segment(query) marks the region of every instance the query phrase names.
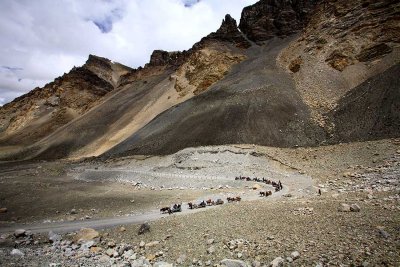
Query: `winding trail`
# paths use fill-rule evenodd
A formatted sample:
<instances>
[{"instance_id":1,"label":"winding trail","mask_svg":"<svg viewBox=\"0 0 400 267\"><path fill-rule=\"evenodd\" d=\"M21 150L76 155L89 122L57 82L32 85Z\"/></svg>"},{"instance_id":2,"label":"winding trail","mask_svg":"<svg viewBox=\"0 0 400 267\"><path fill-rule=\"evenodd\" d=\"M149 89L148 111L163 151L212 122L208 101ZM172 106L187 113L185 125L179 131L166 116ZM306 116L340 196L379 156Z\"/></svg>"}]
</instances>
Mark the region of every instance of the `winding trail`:
<instances>
[{"instance_id":1,"label":"winding trail","mask_svg":"<svg viewBox=\"0 0 400 267\"><path fill-rule=\"evenodd\" d=\"M110 228L122 225L137 224L157 220L171 216L177 216L186 215L218 208L222 208L227 205L240 205L240 203L227 203L217 206L208 206L205 208L200 208L191 210L187 208L187 203L182 203L182 212L176 213L172 215L165 214L161 214L159 210L154 210L144 213L124 216L78 221L62 222L46 223L24 224L16 224L4 227L0 227L0 233L8 233L13 232L17 229L23 229L31 231L33 233L46 233L50 231L58 233L63 233L76 231L82 228L90 228L99 229ZM278 192L274 192L271 196L265 199L266 200L275 199L289 192L289 186L284 186L282 190ZM247 201L262 200L254 191L254 195L248 196L244 195L242 201ZM205 196L204 199L206 199L214 196Z\"/></svg>"}]
</instances>

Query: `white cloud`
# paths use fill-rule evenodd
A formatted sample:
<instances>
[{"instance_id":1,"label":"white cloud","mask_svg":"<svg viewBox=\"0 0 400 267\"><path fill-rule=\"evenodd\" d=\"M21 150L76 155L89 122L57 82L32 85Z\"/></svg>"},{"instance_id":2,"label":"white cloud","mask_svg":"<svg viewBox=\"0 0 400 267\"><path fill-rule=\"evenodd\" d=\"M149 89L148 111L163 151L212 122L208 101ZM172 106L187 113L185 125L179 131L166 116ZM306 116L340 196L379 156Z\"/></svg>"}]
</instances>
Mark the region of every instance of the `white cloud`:
<instances>
[{"instance_id":1,"label":"white cloud","mask_svg":"<svg viewBox=\"0 0 400 267\"><path fill-rule=\"evenodd\" d=\"M211 32L217 30L225 14L230 13L238 22L242 8L256 2L256 0L119 0L37 0L33 1L21 0L0 0L0 9L0 66L23 69L18 71L1 67L0 76L0 105L11 100L15 97L32 89L37 86L41 86L68 71L74 66L83 65L89 54L99 55L135 68L148 62L151 53L154 49L173 50L189 49L193 44Z\"/></svg>"}]
</instances>

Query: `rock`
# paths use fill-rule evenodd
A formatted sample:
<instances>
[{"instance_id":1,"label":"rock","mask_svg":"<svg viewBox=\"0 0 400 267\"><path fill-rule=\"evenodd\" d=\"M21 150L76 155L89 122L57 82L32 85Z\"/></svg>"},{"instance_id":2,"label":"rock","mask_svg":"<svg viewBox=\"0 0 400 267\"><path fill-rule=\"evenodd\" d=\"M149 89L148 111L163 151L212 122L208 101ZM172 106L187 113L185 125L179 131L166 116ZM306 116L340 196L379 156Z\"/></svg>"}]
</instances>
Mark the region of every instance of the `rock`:
<instances>
[{"instance_id":1,"label":"rock","mask_svg":"<svg viewBox=\"0 0 400 267\"><path fill-rule=\"evenodd\" d=\"M16 237L20 237L25 236L26 230L22 229L17 229L16 231L15 229L14 236Z\"/></svg>"},{"instance_id":2,"label":"rock","mask_svg":"<svg viewBox=\"0 0 400 267\"><path fill-rule=\"evenodd\" d=\"M212 264L211 260L207 260L205 263L206 266L210 266Z\"/></svg>"},{"instance_id":3,"label":"rock","mask_svg":"<svg viewBox=\"0 0 400 267\"><path fill-rule=\"evenodd\" d=\"M298 56L297 58L291 61L288 67L291 72L295 73L299 71L302 63L302 59L301 56Z\"/></svg>"},{"instance_id":4,"label":"rock","mask_svg":"<svg viewBox=\"0 0 400 267\"><path fill-rule=\"evenodd\" d=\"M209 39L227 41L232 43L241 48L247 48L251 46L251 45L243 36L238 29L237 25L236 20L232 18L228 13L223 20L221 25L219 29L215 32L212 33L205 37L202 41L207 39L208 41Z\"/></svg>"},{"instance_id":5,"label":"rock","mask_svg":"<svg viewBox=\"0 0 400 267\"><path fill-rule=\"evenodd\" d=\"M146 256L147 260L151 261L155 259L156 257L156 255L154 254L150 254Z\"/></svg>"},{"instance_id":6,"label":"rock","mask_svg":"<svg viewBox=\"0 0 400 267\"><path fill-rule=\"evenodd\" d=\"M3 207L4 208L0 208L0 213L5 213L9 210L7 208Z\"/></svg>"},{"instance_id":7,"label":"rock","mask_svg":"<svg viewBox=\"0 0 400 267\"><path fill-rule=\"evenodd\" d=\"M185 262L186 258L186 255L183 254L179 256L177 260L176 259L177 264L181 265Z\"/></svg>"},{"instance_id":8,"label":"rock","mask_svg":"<svg viewBox=\"0 0 400 267\"><path fill-rule=\"evenodd\" d=\"M108 255L110 257L117 257L118 255L117 251L116 251L113 249L110 248L105 251L106 255Z\"/></svg>"},{"instance_id":9,"label":"rock","mask_svg":"<svg viewBox=\"0 0 400 267\"><path fill-rule=\"evenodd\" d=\"M108 248L114 248L116 245L114 241L111 241L107 243Z\"/></svg>"},{"instance_id":10,"label":"rock","mask_svg":"<svg viewBox=\"0 0 400 267\"><path fill-rule=\"evenodd\" d=\"M293 262L293 258L289 257L287 257L286 260L288 263L292 263Z\"/></svg>"},{"instance_id":11,"label":"rock","mask_svg":"<svg viewBox=\"0 0 400 267\"><path fill-rule=\"evenodd\" d=\"M238 253L237 256L237 258L242 258L243 256L243 254L242 253Z\"/></svg>"},{"instance_id":12,"label":"rock","mask_svg":"<svg viewBox=\"0 0 400 267\"><path fill-rule=\"evenodd\" d=\"M94 247L95 242L93 240L89 240L91 241L88 241L82 244L81 246L81 250L89 250L93 245Z\"/></svg>"},{"instance_id":13,"label":"rock","mask_svg":"<svg viewBox=\"0 0 400 267\"><path fill-rule=\"evenodd\" d=\"M153 247L158 245L159 243L159 241L153 241L148 243L144 246L147 247Z\"/></svg>"},{"instance_id":14,"label":"rock","mask_svg":"<svg viewBox=\"0 0 400 267\"><path fill-rule=\"evenodd\" d=\"M140 249L141 248L145 247L145 242L143 241L141 241L139 245Z\"/></svg>"},{"instance_id":15,"label":"rock","mask_svg":"<svg viewBox=\"0 0 400 267\"><path fill-rule=\"evenodd\" d=\"M104 255L99 258L99 262L104 263L105 263L109 262L110 258L109 256L105 255Z\"/></svg>"},{"instance_id":16,"label":"rock","mask_svg":"<svg viewBox=\"0 0 400 267\"><path fill-rule=\"evenodd\" d=\"M389 233L388 233L383 229L378 229L378 231L380 235L381 236L386 239L390 237Z\"/></svg>"},{"instance_id":17,"label":"rock","mask_svg":"<svg viewBox=\"0 0 400 267\"><path fill-rule=\"evenodd\" d=\"M350 210L353 212L360 212L361 209L360 208L357 204L353 204L350 206Z\"/></svg>"},{"instance_id":18,"label":"rock","mask_svg":"<svg viewBox=\"0 0 400 267\"><path fill-rule=\"evenodd\" d=\"M164 252L162 251L160 251L155 254L157 255L155 256L160 257L164 255Z\"/></svg>"},{"instance_id":19,"label":"rock","mask_svg":"<svg viewBox=\"0 0 400 267\"><path fill-rule=\"evenodd\" d=\"M240 31L246 35L251 40L258 44L263 42L276 36L281 37L290 35L302 29L308 22L315 4L315 1L308 1L304 0L298 1L267 1L263 0L256 3L243 9L239 27Z\"/></svg>"},{"instance_id":20,"label":"rock","mask_svg":"<svg viewBox=\"0 0 400 267\"><path fill-rule=\"evenodd\" d=\"M354 62L352 58L344 54L341 51L335 50L324 60L333 68L339 71L343 71L347 66L354 64Z\"/></svg>"},{"instance_id":21,"label":"rock","mask_svg":"<svg viewBox=\"0 0 400 267\"><path fill-rule=\"evenodd\" d=\"M170 234L166 236L165 236L164 240L167 240L171 238L172 237L174 236Z\"/></svg>"},{"instance_id":22,"label":"rock","mask_svg":"<svg viewBox=\"0 0 400 267\"><path fill-rule=\"evenodd\" d=\"M10 254L10 255L18 257L23 257L25 254L21 251L18 249L13 249Z\"/></svg>"},{"instance_id":23,"label":"rock","mask_svg":"<svg viewBox=\"0 0 400 267\"><path fill-rule=\"evenodd\" d=\"M381 43L381 44L374 45L370 47L368 47L362 50L356 57L359 61L364 62L376 59L381 57L387 54L392 52L392 48L386 44L385 43Z\"/></svg>"},{"instance_id":24,"label":"rock","mask_svg":"<svg viewBox=\"0 0 400 267\"><path fill-rule=\"evenodd\" d=\"M150 232L150 225L147 223L143 223L145 224L142 224L138 230L138 235L145 234L143 233Z\"/></svg>"},{"instance_id":25,"label":"rock","mask_svg":"<svg viewBox=\"0 0 400 267\"><path fill-rule=\"evenodd\" d=\"M158 262L154 263L153 267L173 267L173 264L165 262Z\"/></svg>"},{"instance_id":26,"label":"rock","mask_svg":"<svg viewBox=\"0 0 400 267\"><path fill-rule=\"evenodd\" d=\"M278 257L276 258L271 262L269 266L272 267L278 267L283 266L284 262L284 259L282 257Z\"/></svg>"},{"instance_id":27,"label":"rock","mask_svg":"<svg viewBox=\"0 0 400 267\"><path fill-rule=\"evenodd\" d=\"M126 251L122 253L119 254L122 254L125 259L129 259L134 253L135 252L131 249Z\"/></svg>"},{"instance_id":28,"label":"rock","mask_svg":"<svg viewBox=\"0 0 400 267\"><path fill-rule=\"evenodd\" d=\"M224 259L219 263L222 265L228 267L249 267L249 265L243 261L239 260L228 259Z\"/></svg>"},{"instance_id":29,"label":"rock","mask_svg":"<svg viewBox=\"0 0 400 267\"><path fill-rule=\"evenodd\" d=\"M341 212L350 212L350 205L346 204L347 203L343 203L339 206L338 211Z\"/></svg>"},{"instance_id":30,"label":"rock","mask_svg":"<svg viewBox=\"0 0 400 267\"><path fill-rule=\"evenodd\" d=\"M208 248L207 251L208 254L213 254L215 252L215 248L216 247L212 246Z\"/></svg>"},{"instance_id":31,"label":"rock","mask_svg":"<svg viewBox=\"0 0 400 267\"><path fill-rule=\"evenodd\" d=\"M291 258L294 260L298 259L300 257L300 253L297 251L295 251L291 253Z\"/></svg>"},{"instance_id":32,"label":"rock","mask_svg":"<svg viewBox=\"0 0 400 267\"><path fill-rule=\"evenodd\" d=\"M62 239L61 235L57 234L52 231L50 231L48 235L49 236L49 240L53 243L57 242L62 240Z\"/></svg>"},{"instance_id":33,"label":"rock","mask_svg":"<svg viewBox=\"0 0 400 267\"><path fill-rule=\"evenodd\" d=\"M252 262L252 267L261 267L261 263L258 261L256 260Z\"/></svg>"},{"instance_id":34,"label":"rock","mask_svg":"<svg viewBox=\"0 0 400 267\"><path fill-rule=\"evenodd\" d=\"M213 244L215 240L213 239L208 239L207 242L208 246L209 245Z\"/></svg>"},{"instance_id":35,"label":"rock","mask_svg":"<svg viewBox=\"0 0 400 267\"><path fill-rule=\"evenodd\" d=\"M124 227L122 227L118 230L121 232L127 231L126 230L126 228Z\"/></svg>"},{"instance_id":36,"label":"rock","mask_svg":"<svg viewBox=\"0 0 400 267\"><path fill-rule=\"evenodd\" d=\"M273 240L276 238L274 236L270 235L269 235L265 238L268 240Z\"/></svg>"},{"instance_id":37,"label":"rock","mask_svg":"<svg viewBox=\"0 0 400 267\"><path fill-rule=\"evenodd\" d=\"M77 214L77 213L76 209L71 209L70 214L72 215Z\"/></svg>"},{"instance_id":38,"label":"rock","mask_svg":"<svg viewBox=\"0 0 400 267\"><path fill-rule=\"evenodd\" d=\"M94 254L97 254L101 252L102 250L102 248L100 247L93 246L91 247L90 248L90 252Z\"/></svg>"},{"instance_id":39,"label":"rock","mask_svg":"<svg viewBox=\"0 0 400 267\"><path fill-rule=\"evenodd\" d=\"M75 216L67 216L66 219L68 221L73 221L77 220L77 217Z\"/></svg>"},{"instance_id":40,"label":"rock","mask_svg":"<svg viewBox=\"0 0 400 267\"><path fill-rule=\"evenodd\" d=\"M74 240L75 243L93 240L94 239L98 237L99 237L99 233L95 230L91 228L83 228L75 235Z\"/></svg>"},{"instance_id":41,"label":"rock","mask_svg":"<svg viewBox=\"0 0 400 267\"><path fill-rule=\"evenodd\" d=\"M142 257L142 258L135 260L132 262L131 263L131 267L146 267L151 266L149 261L145 258Z\"/></svg>"}]
</instances>

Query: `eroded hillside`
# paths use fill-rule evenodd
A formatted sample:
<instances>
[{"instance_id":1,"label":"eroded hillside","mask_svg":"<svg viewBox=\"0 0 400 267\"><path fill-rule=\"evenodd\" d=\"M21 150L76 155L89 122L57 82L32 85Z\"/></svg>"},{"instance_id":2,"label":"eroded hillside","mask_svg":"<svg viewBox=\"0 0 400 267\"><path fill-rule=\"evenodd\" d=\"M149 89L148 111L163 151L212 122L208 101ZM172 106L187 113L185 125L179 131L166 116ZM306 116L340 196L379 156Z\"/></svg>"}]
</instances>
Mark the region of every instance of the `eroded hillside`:
<instances>
[{"instance_id":1,"label":"eroded hillside","mask_svg":"<svg viewBox=\"0 0 400 267\"><path fill-rule=\"evenodd\" d=\"M68 73L56 79L42 88L37 88L0 108L0 143L4 146L16 146L30 144L41 139L54 131L61 126L86 113L89 109L97 104L107 94L115 89L119 76L132 70L125 66L116 63L112 63L110 60L90 55L86 63L81 67L74 68Z\"/></svg>"},{"instance_id":2,"label":"eroded hillside","mask_svg":"<svg viewBox=\"0 0 400 267\"><path fill-rule=\"evenodd\" d=\"M35 101L53 102L56 93L47 93L49 89L36 89L26 96L3 108L10 114L18 113L20 103L29 102L28 111L19 116L3 115L3 147L17 144L29 125L34 125L40 133L28 142L34 144L0 155L4 159L32 159L77 158L102 155L113 156L136 154L167 154L190 146L247 143L282 147L311 146L350 141L394 137L399 135L399 39L399 1L369 1L363 0L341 1L277 1L263 0L243 10L239 26L228 14L217 31L206 36L187 51L170 52L159 50L154 51L147 65L133 70L105 59L92 56L82 68L77 68L54 82L64 81L56 88L62 88L65 95L59 99L70 104L62 105L71 114L64 120L46 119L47 114L58 114L58 105L41 113L35 112ZM73 76L77 71L91 73L87 75ZM63 90L65 81L69 82L69 90ZM14 118L14 124L7 122L7 118ZM51 128L48 132L44 126L46 122ZM32 123L42 119L45 123Z\"/></svg>"}]
</instances>

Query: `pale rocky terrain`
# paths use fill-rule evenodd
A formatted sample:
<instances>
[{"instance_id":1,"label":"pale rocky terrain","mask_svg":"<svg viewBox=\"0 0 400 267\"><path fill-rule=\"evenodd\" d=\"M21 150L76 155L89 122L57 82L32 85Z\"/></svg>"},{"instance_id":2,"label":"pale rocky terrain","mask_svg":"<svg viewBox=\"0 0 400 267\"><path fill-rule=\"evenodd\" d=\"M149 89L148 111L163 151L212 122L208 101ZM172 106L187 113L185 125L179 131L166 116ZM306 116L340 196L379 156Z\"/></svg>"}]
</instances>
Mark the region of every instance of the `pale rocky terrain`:
<instances>
[{"instance_id":1,"label":"pale rocky terrain","mask_svg":"<svg viewBox=\"0 0 400 267\"><path fill-rule=\"evenodd\" d=\"M31 163L17 169L11 164L3 165L1 179L1 206L7 207L7 212L0 214L2 229L28 228L36 222L42 222L42 230L16 238L3 232L0 249L2 266L22 265L37 266L167 266L218 266L223 259L238 260L240 265L225 265L230 266L268 266L276 257L282 257L284 266L397 266L399 262L399 245L400 200L399 189L400 139L379 140L313 148L283 149L250 145L241 145L189 148L168 156L136 156L105 161L87 160L82 162L46 163ZM151 232L137 236L138 224L117 224L107 229L95 227L97 220L106 220L111 217L134 218L140 214L148 218ZM262 177L282 181L285 189L267 198L258 195L262 188L272 190L265 184L254 191L254 182L238 181L234 179L238 175ZM229 197L242 195L242 202L191 211L187 209L186 202ZM80 242L73 241L75 233L80 229L81 222L96 228L98 237ZM76 231L60 232L61 236L49 242L49 231L61 221L76 225ZM152 216L159 208L181 202L184 206L182 214ZM358 212L339 212L346 208L343 203L360 208ZM25 256L9 255L15 245ZM172 265L162 265L158 262L168 262Z\"/></svg>"}]
</instances>

